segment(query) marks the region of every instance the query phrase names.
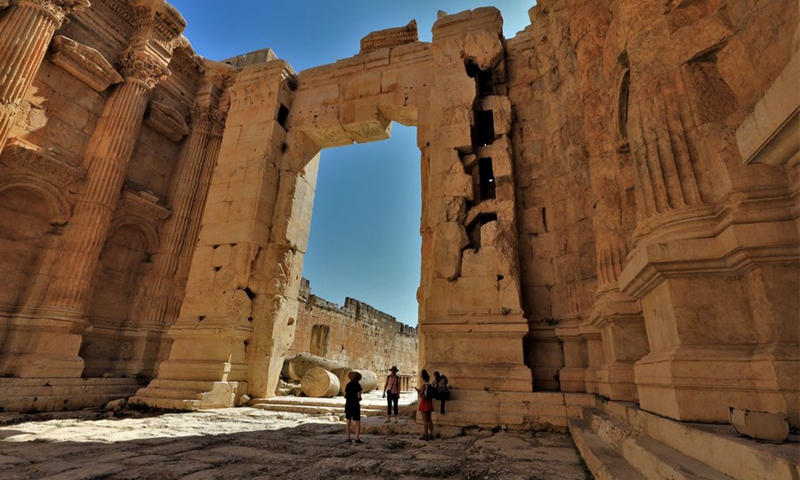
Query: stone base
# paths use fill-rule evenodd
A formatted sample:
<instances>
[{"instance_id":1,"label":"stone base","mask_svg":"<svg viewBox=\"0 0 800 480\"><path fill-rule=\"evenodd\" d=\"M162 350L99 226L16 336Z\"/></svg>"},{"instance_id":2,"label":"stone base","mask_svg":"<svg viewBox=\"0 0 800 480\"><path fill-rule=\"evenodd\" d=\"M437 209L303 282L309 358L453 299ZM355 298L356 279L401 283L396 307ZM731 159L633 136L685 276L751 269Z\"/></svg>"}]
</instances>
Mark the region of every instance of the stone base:
<instances>
[{"instance_id":1,"label":"stone base","mask_svg":"<svg viewBox=\"0 0 800 480\"><path fill-rule=\"evenodd\" d=\"M634 368L633 364L619 363L608 367L596 370L596 377L597 393L616 401L638 401L637 387L634 381Z\"/></svg>"},{"instance_id":2,"label":"stone base","mask_svg":"<svg viewBox=\"0 0 800 480\"><path fill-rule=\"evenodd\" d=\"M97 378L48 379L44 378L30 379L0 378L0 411L7 413L11 412L24 413L55 411L73 411L85 408L103 408L109 401L130 397L142 386L133 379L127 378L101 379Z\"/></svg>"},{"instance_id":3,"label":"stone base","mask_svg":"<svg viewBox=\"0 0 800 480\"><path fill-rule=\"evenodd\" d=\"M727 424L729 420L728 407L787 414L791 422L797 421L800 406L786 401L798 398L798 382L791 386L778 387L774 374L768 371L775 363L766 360L754 361L748 349L683 347L672 351L648 355L635 364L634 371L641 408L675 420ZM800 371L800 359L781 361L782 367Z\"/></svg>"},{"instance_id":4,"label":"stone base","mask_svg":"<svg viewBox=\"0 0 800 480\"><path fill-rule=\"evenodd\" d=\"M592 406L596 403L593 395L568 393L524 393L499 391L495 392L455 389L451 391L451 399L446 404L446 415L439 414L439 401L434 401L433 421L436 426L476 426L484 428L502 427L512 430L525 430L549 428L566 429L568 418L579 416L582 407Z\"/></svg>"},{"instance_id":5,"label":"stone base","mask_svg":"<svg viewBox=\"0 0 800 480\"><path fill-rule=\"evenodd\" d=\"M560 388L562 392L586 392L586 368L578 367L565 367L560 370L559 373Z\"/></svg>"},{"instance_id":6,"label":"stone base","mask_svg":"<svg viewBox=\"0 0 800 480\"><path fill-rule=\"evenodd\" d=\"M133 404L142 404L155 408L192 411L197 410L219 408L228 408L236 406L238 398L245 392L247 386L245 382L221 382L199 381L161 380L155 379L145 388L140 389L129 402Z\"/></svg>"}]
</instances>

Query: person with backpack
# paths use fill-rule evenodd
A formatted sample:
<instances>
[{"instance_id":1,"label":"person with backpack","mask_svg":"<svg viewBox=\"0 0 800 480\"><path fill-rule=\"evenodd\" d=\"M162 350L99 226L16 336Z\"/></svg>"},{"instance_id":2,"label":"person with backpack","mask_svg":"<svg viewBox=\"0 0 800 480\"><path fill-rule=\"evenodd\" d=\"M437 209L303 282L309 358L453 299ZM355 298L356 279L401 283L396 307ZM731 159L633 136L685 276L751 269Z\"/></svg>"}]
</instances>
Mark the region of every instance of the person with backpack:
<instances>
[{"instance_id":1,"label":"person with backpack","mask_svg":"<svg viewBox=\"0 0 800 480\"><path fill-rule=\"evenodd\" d=\"M434 438L433 431L433 424L432 417L433 405L432 401L435 395L435 389L430 382L430 376L424 368L420 374L422 381L421 388L415 388L418 394L419 400L418 410L422 416L424 429L424 433L422 437L419 438L422 440L431 440Z\"/></svg>"},{"instance_id":2,"label":"person with backpack","mask_svg":"<svg viewBox=\"0 0 800 480\"><path fill-rule=\"evenodd\" d=\"M433 384L436 390L436 397L440 402L440 414L445 415L445 402L450 399L450 394L447 376L441 375L437 370L434 374L434 380Z\"/></svg>"}]
</instances>

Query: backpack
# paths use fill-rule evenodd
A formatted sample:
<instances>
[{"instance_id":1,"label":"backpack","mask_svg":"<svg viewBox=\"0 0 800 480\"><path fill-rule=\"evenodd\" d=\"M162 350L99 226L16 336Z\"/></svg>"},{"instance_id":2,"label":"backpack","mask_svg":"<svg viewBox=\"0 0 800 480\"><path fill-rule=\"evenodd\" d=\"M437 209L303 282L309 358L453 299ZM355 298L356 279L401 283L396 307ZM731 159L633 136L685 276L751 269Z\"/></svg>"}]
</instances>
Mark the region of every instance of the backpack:
<instances>
[{"instance_id":1,"label":"backpack","mask_svg":"<svg viewBox=\"0 0 800 480\"><path fill-rule=\"evenodd\" d=\"M430 400L435 400L437 397L437 392L435 387L431 384L426 384L424 388L423 394L423 398Z\"/></svg>"}]
</instances>

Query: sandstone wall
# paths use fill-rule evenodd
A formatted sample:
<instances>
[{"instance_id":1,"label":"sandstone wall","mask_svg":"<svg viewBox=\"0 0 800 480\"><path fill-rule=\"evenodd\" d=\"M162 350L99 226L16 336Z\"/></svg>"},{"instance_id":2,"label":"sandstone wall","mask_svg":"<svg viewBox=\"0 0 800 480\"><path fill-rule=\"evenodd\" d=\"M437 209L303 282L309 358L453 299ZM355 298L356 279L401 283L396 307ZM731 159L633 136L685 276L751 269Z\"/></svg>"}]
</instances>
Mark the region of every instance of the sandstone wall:
<instances>
[{"instance_id":1,"label":"sandstone wall","mask_svg":"<svg viewBox=\"0 0 800 480\"><path fill-rule=\"evenodd\" d=\"M310 285L306 279L300 293L300 304L295 332L294 342L285 355L291 356L304 351L336 361L356 369L364 369L376 372L380 383L392 365L397 365L400 375L416 376L418 360L418 341L416 328L400 323L393 317L355 299L346 298L342 307L311 294Z\"/></svg>"},{"instance_id":2,"label":"sandstone wall","mask_svg":"<svg viewBox=\"0 0 800 480\"><path fill-rule=\"evenodd\" d=\"M444 370L487 410L446 416L455 424L531 423L530 390L594 393L678 420L724 422L728 406L782 412L799 424L800 223L797 124L800 33L797 1L673 0L541 0L530 12L531 25L513 39L503 39L501 14L493 7L439 15L431 43L419 42L415 23L368 34L356 56L298 73L268 50L240 56L223 65L200 58L181 35L186 23L177 11L162 0L30 0L0 3L0 355L0 374L47 384L49 378L155 378L134 400L154 406L192 409L235 405L239 398L271 395L286 351L301 345L382 372L390 365ZM342 309L320 300L298 300L320 154L324 148L388 138L392 120L416 127L422 170L422 260L418 363L406 328L349 298ZM15 409L38 409L31 389L18 394ZM65 394L65 409L95 401Z\"/></svg>"}]
</instances>

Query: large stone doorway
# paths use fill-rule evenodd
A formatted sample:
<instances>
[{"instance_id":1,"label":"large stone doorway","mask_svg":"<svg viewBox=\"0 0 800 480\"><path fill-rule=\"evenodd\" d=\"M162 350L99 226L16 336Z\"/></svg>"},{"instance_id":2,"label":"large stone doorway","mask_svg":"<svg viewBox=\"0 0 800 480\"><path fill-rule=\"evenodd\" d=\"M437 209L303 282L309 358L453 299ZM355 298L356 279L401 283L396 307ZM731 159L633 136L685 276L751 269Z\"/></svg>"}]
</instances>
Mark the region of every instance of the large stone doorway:
<instances>
[{"instance_id":1,"label":"large stone doorway","mask_svg":"<svg viewBox=\"0 0 800 480\"><path fill-rule=\"evenodd\" d=\"M180 318L169 334L175 339L169 359L162 364L157 379L136 398L157 406L200 408L230 405L244 399L272 396L282 362L295 328L303 255L306 249L321 149L388 139L392 122L416 127L422 175L422 267L419 292L419 368L445 371L460 387L463 400L503 403L502 394L531 392L531 374L523 360L523 337L529 328L521 310L511 144L509 140L511 113L507 92L501 17L496 9L481 9L440 19L433 29L433 43L418 42L415 24L371 34L363 39L360 55L295 75L286 63L277 59L244 67L231 88L231 107ZM486 423L498 424L501 409L490 406ZM196 399L184 399L186 386L199 391Z\"/></svg>"}]
</instances>

